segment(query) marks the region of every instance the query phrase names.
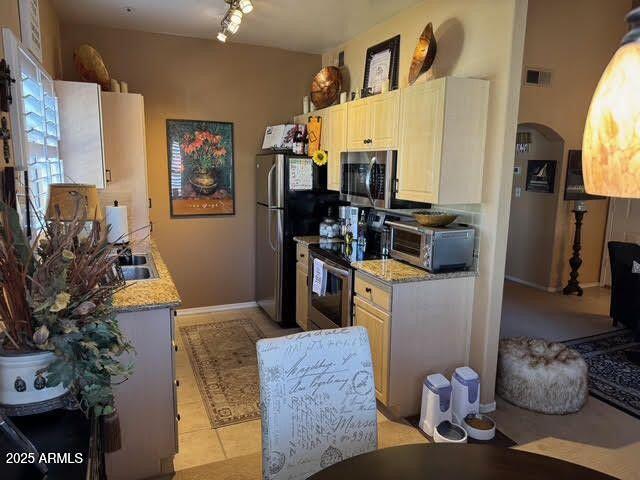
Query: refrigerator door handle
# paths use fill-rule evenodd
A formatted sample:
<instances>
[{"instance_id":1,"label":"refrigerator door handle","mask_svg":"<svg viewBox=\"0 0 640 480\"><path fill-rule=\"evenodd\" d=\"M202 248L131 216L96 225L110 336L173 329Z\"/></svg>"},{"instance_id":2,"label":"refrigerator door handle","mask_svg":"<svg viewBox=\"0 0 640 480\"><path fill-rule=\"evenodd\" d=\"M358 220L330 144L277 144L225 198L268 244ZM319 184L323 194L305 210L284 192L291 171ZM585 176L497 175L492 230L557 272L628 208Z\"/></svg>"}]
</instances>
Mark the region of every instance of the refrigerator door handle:
<instances>
[{"instance_id":1,"label":"refrigerator door handle","mask_svg":"<svg viewBox=\"0 0 640 480\"><path fill-rule=\"evenodd\" d=\"M277 250L273 243L271 231L272 229L271 218L273 213L272 196L272 183L273 174L276 168L276 163L274 163L270 169L267 178L267 204L268 211L267 220L267 236L269 244L271 248L275 253Z\"/></svg>"},{"instance_id":2,"label":"refrigerator door handle","mask_svg":"<svg viewBox=\"0 0 640 480\"><path fill-rule=\"evenodd\" d=\"M270 169L268 173L267 180L267 207L271 209L275 206L272 203L272 182L273 174L275 171L276 167L276 163L274 163Z\"/></svg>"}]
</instances>

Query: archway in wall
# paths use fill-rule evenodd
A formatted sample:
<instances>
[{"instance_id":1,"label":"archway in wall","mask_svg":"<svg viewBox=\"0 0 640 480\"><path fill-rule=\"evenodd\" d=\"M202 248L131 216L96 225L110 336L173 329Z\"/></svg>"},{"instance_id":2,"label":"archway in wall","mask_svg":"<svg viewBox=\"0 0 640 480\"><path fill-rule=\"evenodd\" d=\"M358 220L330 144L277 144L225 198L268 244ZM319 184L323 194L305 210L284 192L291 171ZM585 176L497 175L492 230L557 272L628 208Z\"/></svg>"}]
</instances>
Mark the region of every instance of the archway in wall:
<instances>
[{"instance_id":1,"label":"archway in wall","mask_svg":"<svg viewBox=\"0 0 640 480\"><path fill-rule=\"evenodd\" d=\"M559 262L564 262L564 243L560 240L566 228L564 220L557 222L558 216L564 207L563 200L564 193L563 174L566 168L565 140L551 127L534 123L523 123L518 126L510 216L501 330L501 337L524 336L560 341L608 331L612 325L609 316L609 291L604 289L587 289L584 297L564 296L558 290L558 274Z\"/></svg>"}]
</instances>

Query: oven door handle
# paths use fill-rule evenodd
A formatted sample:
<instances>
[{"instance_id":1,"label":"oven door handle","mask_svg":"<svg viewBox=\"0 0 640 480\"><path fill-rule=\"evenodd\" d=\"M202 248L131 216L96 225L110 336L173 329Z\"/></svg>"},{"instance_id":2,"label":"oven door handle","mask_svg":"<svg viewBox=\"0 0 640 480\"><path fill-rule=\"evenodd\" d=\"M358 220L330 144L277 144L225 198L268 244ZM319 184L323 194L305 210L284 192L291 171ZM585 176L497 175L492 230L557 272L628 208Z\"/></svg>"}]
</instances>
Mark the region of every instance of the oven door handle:
<instances>
[{"instance_id":1,"label":"oven door handle","mask_svg":"<svg viewBox=\"0 0 640 480\"><path fill-rule=\"evenodd\" d=\"M377 162L377 160L375 156L373 156L370 161L367 175L365 183L366 188L368 196L372 206L374 206L375 203L372 195L371 188L371 179L373 172L374 167Z\"/></svg>"},{"instance_id":2,"label":"oven door handle","mask_svg":"<svg viewBox=\"0 0 640 480\"><path fill-rule=\"evenodd\" d=\"M340 269L333 266L329 264L325 261L324 264L325 268L329 271L340 277L346 278L349 276L349 272L346 270Z\"/></svg>"}]
</instances>

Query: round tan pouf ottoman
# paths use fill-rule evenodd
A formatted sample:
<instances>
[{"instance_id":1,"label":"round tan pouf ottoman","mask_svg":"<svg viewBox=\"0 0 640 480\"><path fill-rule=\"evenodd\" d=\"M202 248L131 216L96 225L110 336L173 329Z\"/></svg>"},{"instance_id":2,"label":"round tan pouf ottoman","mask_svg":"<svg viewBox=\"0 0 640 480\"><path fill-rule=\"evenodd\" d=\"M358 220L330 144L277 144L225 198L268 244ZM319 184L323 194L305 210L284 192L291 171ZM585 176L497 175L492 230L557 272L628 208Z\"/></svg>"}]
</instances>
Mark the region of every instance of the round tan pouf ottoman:
<instances>
[{"instance_id":1,"label":"round tan pouf ottoman","mask_svg":"<svg viewBox=\"0 0 640 480\"><path fill-rule=\"evenodd\" d=\"M588 368L580 354L561 343L544 341L540 339L518 338L509 338L500 341L498 360L497 385L497 394L506 400L520 407L539 412L550 414L563 414L577 412L584 406L588 395Z\"/></svg>"}]
</instances>

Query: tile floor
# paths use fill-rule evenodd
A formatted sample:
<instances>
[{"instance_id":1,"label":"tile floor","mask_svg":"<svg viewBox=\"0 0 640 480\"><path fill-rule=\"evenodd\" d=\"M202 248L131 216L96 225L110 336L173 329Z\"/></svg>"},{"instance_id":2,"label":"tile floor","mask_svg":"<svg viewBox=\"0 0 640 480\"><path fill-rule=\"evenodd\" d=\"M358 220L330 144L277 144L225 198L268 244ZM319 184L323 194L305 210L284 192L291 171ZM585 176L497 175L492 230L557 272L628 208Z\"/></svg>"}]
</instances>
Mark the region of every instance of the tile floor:
<instances>
[{"instance_id":1,"label":"tile floor","mask_svg":"<svg viewBox=\"0 0 640 480\"><path fill-rule=\"evenodd\" d=\"M210 425L189 359L180 335L177 331L176 339L178 350L176 357L176 368L180 386L178 390L178 408L181 418L179 425L179 452L174 459L174 466L177 473L176 478L181 478L179 473L188 470L193 471L194 467L207 465L203 478L211 478L212 471L219 471L220 478L224 478L226 471L235 478L260 478L261 427L260 420L256 420L214 429ZM177 316L176 327L205 323L215 319L228 319L242 317L251 318L267 337L274 337L296 332L298 329L284 330L275 324L258 309L247 309L201 315ZM412 443L425 443L426 439L414 428L404 422L391 421L380 410L378 414L379 432L379 448ZM242 476L237 468L238 462L230 459L241 459L244 463L241 469L247 476Z\"/></svg>"}]
</instances>

